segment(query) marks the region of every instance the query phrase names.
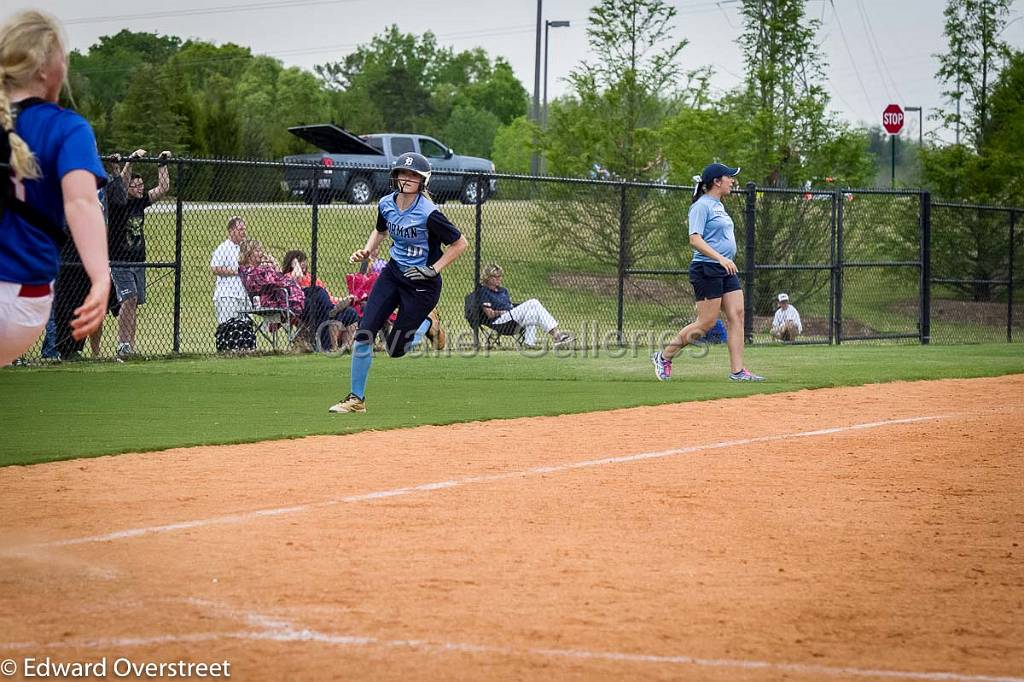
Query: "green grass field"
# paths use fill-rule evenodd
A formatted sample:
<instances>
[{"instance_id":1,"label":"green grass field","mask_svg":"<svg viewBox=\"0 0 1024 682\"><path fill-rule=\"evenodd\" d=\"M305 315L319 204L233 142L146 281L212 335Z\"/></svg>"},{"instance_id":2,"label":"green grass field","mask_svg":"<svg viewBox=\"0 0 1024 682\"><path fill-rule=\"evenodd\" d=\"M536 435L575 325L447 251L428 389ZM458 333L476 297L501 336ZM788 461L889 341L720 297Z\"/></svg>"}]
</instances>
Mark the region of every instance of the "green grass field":
<instances>
[{"instance_id":1,"label":"green grass field","mask_svg":"<svg viewBox=\"0 0 1024 682\"><path fill-rule=\"evenodd\" d=\"M995 344L967 346L847 345L835 347L767 347L747 349L747 365L771 379L764 384L737 384L726 381L727 353L717 346L705 358L679 357L672 382L657 383L645 351L623 356L607 351L563 357L526 357L508 351L473 357L431 355L395 360L377 354L368 388L367 415L330 415L325 409L348 391L349 358L316 355L162 360L124 363L78 363L49 367L0 369L0 410L8 417L0 450L0 465L24 464L79 457L203 444L232 443L524 416L560 414L887 381L990 376L1024 372L1024 353L1019 345Z\"/></svg>"}]
</instances>

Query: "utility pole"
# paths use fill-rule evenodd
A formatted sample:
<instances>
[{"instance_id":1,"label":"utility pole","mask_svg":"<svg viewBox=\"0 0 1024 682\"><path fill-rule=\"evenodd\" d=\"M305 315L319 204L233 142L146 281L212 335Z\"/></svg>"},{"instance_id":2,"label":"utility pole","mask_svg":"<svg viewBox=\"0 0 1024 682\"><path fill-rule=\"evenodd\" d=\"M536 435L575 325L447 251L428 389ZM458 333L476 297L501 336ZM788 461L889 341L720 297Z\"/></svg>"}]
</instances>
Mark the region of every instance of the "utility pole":
<instances>
[{"instance_id":1,"label":"utility pole","mask_svg":"<svg viewBox=\"0 0 1024 682\"><path fill-rule=\"evenodd\" d=\"M542 17L542 0L537 0L536 36L535 57L535 74L533 94L533 122L539 126L540 122L540 81L541 61ZM531 175L537 176L539 171L539 155L535 146L531 158ZM536 146L536 138L534 141Z\"/></svg>"}]
</instances>

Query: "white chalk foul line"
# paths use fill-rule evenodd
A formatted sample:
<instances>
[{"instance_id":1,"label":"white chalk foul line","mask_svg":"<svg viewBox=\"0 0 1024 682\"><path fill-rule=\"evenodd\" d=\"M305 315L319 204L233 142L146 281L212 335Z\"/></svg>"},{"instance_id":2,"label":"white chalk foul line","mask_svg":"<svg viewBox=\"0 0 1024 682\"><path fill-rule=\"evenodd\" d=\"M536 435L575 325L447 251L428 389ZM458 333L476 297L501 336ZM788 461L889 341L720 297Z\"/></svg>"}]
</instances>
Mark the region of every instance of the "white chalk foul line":
<instances>
[{"instance_id":1,"label":"white chalk foul line","mask_svg":"<svg viewBox=\"0 0 1024 682\"><path fill-rule=\"evenodd\" d=\"M237 631L197 633L178 636L138 637L64 641L47 644L13 643L0 643L0 650L26 650L38 653L56 649L101 649L116 650L128 647L204 642L232 639L247 641L306 642L345 647L372 646L387 648L400 648L431 652L484 654L517 657L539 657L728 669L781 671L827 677L859 677L948 682L1024 682L1023 677L978 675L958 673L892 670L753 660L700 658L682 655L656 655L616 652L530 647L524 649L456 642L443 642L415 639L382 639L370 636L327 633L304 627L285 620L250 612L244 619L257 629Z\"/></svg>"},{"instance_id":2,"label":"white chalk foul line","mask_svg":"<svg viewBox=\"0 0 1024 682\"><path fill-rule=\"evenodd\" d=\"M523 477L556 473L577 469L649 460L755 444L821 436L950 418L952 414L887 420L814 430L736 440L621 456L538 467L502 473L427 483L329 499L321 502L251 511L167 524L136 528L102 534L35 544L34 548L50 548L129 539L147 535L173 532L216 525L239 524L262 518L293 514L343 504L375 500Z\"/></svg>"}]
</instances>

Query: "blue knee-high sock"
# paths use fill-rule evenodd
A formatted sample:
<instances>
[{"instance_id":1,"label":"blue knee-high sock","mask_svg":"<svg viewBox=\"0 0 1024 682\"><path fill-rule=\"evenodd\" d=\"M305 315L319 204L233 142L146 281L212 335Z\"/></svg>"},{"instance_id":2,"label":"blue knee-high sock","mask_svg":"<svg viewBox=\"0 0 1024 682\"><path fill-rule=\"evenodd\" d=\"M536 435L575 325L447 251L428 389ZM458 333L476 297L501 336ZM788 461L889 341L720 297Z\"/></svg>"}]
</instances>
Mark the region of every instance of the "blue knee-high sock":
<instances>
[{"instance_id":1,"label":"blue knee-high sock","mask_svg":"<svg viewBox=\"0 0 1024 682\"><path fill-rule=\"evenodd\" d=\"M407 345L407 350L411 350L417 346L421 341L430 327L431 323L430 318L424 320L415 332L413 338Z\"/></svg>"},{"instance_id":2,"label":"blue knee-high sock","mask_svg":"<svg viewBox=\"0 0 1024 682\"><path fill-rule=\"evenodd\" d=\"M362 341L356 341L353 346L351 369L351 392L361 399L365 399L365 389L369 372L373 359L373 344Z\"/></svg>"}]
</instances>

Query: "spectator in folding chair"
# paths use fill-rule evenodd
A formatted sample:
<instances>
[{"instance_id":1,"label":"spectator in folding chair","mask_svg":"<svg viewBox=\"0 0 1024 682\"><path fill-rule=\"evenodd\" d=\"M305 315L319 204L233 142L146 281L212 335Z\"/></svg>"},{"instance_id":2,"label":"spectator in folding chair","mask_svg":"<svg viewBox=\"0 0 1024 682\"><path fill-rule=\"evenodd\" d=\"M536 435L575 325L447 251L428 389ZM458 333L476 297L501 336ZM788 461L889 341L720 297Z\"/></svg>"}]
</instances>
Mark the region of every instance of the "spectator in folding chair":
<instances>
[{"instance_id":1,"label":"spectator in folding chair","mask_svg":"<svg viewBox=\"0 0 1024 682\"><path fill-rule=\"evenodd\" d=\"M289 341L299 334L313 347L317 340L316 333L319 332L319 346L324 351L332 348L331 327L323 324L329 320L334 305L324 287L311 286L303 289L296 280L300 274L297 269L287 273L280 270L279 265L257 240L245 240L239 247L239 274L248 296L258 296L261 306L280 309L286 315L285 322L289 328Z\"/></svg>"},{"instance_id":2,"label":"spectator in folding chair","mask_svg":"<svg viewBox=\"0 0 1024 682\"><path fill-rule=\"evenodd\" d=\"M482 286L478 286L464 298L464 316L472 331L483 336L484 346L489 349L501 344L502 337L507 336L512 338L515 344L522 345L525 328L514 321L496 325L486 324L491 321L485 316L481 294Z\"/></svg>"},{"instance_id":3,"label":"spectator in folding chair","mask_svg":"<svg viewBox=\"0 0 1024 682\"><path fill-rule=\"evenodd\" d=\"M257 302L260 309L279 309L284 316L281 322L272 323L271 329L276 330L280 324L289 322L300 317L305 301L305 296L295 280L282 274L278 264L271 254L267 253L261 243L254 239L245 239L239 245L238 274L248 296L253 298L255 307Z\"/></svg>"},{"instance_id":4,"label":"spectator in folding chair","mask_svg":"<svg viewBox=\"0 0 1024 682\"><path fill-rule=\"evenodd\" d=\"M313 284L308 267L306 254L300 250L291 250L286 253L283 259L282 271L297 281L307 297L316 300L320 298L319 292L311 291L314 287L322 289L326 293L331 304L331 308L325 316L319 310L317 316L320 320L316 329L326 322L338 323L330 326L335 328L334 332L321 333L321 345L326 341L336 342L340 350L350 350L357 323L360 316L354 306L356 299L353 295L338 297L331 295L325 284L318 278ZM326 350L330 350L332 343L328 346L320 346Z\"/></svg>"},{"instance_id":5,"label":"spectator in folding chair","mask_svg":"<svg viewBox=\"0 0 1024 682\"><path fill-rule=\"evenodd\" d=\"M284 322L291 327L289 341L295 336L295 327L307 334L308 339L313 340L313 334L319 329L327 338L321 338L321 348L330 349L330 329L323 325L333 307L326 291L321 287L313 285L304 290L292 275L283 273L275 258L265 250L259 241L247 239L240 244L239 265L239 276L249 296L258 296L262 307L280 309L285 316Z\"/></svg>"},{"instance_id":6,"label":"spectator in folding chair","mask_svg":"<svg viewBox=\"0 0 1024 682\"><path fill-rule=\"evenodd\" d=\"M560 330L557 321L537 299L530 299L518 305L512 303L508 290L503 285L503 269L494 263L483 267L479 297L486 326L497 330L504 325L517 324L525 328L523 343L529 347L536 347L538 328L551 335L555 348L572 343L574 339L572 335Z\"/></svg>"}]
</instances>

